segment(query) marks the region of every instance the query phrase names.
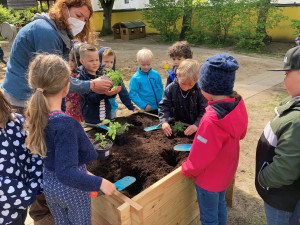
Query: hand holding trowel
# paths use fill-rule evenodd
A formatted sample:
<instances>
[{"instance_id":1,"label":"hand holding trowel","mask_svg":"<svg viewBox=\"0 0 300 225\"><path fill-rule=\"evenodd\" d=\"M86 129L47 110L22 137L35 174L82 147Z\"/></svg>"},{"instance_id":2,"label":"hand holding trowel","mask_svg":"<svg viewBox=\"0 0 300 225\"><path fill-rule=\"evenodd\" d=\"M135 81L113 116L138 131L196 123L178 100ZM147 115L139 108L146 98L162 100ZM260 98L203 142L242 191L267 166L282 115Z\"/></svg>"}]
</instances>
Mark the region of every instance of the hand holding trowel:
<instances>
[{"instance_id":1,"label":"hand holding trowel","mask_svg":"<svg viewBox=\"0 0 300 225\"><path fill-rule=\"evenodd\" d=\"M116 187L117 190L120 191L124 189L136 181L136 178L131 176L127 176L123 178L114 183ZM93 193L92 191L90 195L91 197L92 198L97 198L95 197L105 194L101 191L93 191Z\"/></svg>"}]
</instances>

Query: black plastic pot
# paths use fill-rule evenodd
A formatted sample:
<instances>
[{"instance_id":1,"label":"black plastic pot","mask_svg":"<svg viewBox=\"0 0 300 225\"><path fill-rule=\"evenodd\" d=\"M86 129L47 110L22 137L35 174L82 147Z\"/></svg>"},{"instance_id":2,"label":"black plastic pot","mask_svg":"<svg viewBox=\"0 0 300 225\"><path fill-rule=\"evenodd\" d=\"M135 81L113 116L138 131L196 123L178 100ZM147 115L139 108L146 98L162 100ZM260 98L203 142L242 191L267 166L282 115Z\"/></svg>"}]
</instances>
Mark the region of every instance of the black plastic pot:
<instances>
[{"instance_id":1,"label":"black plastic pot","mask_svg":"<svg viewBox=\"0 0 300 225\"><path fill-rule=\"evenodd\" d=\"M96 159L103 160L107 159L111 154L111 150L113 145L113 142L112 141L108 139L104 139L107 143L105 147L104 148L100 145L101 141L102 140L98 140L93 143L94 147L96 150L98 154L98 158Z\"/></svg>"},{"instance_id":2,"label":"black plastic pot","mask_svg":"<svg viewBox=\"0 0 300 225\"><path fill-rule=\"evenodd\" d=\"M118 146L122 146L127 143L127 133L124 133L120 135L116 135L115 140L115 142Z\"/></svg>"}]
</instances>

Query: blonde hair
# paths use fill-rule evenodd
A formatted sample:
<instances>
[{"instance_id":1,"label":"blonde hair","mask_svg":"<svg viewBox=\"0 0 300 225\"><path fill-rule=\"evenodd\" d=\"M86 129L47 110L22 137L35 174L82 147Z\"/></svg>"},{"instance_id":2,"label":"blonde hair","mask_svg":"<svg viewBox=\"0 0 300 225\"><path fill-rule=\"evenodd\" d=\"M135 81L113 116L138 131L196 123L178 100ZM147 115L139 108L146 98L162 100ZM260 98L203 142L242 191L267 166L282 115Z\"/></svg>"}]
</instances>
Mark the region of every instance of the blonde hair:
<instances>
[{"instance_id":1,"label":"blonde hair","mask_svg":"<svg viewBox=\"0 0 300 225\"><path fill-rule=\"evenodd\" d=\"M86 45L81 46L79 50L79 54L81 59L83 59L85 55L86 52L94 52L98 51L96 47L92 45L88 44L84 44Z\"/></svg>"},{"instance_id":2,"label":"blonde hair","mask_svg":"<svg viewBox=\"0 0 300 225\"><path fill-rule=\"evenodd\" d=\"M28 81L29 85L34 91L29 101L27 110L26 111L26 122L24 127L29 134L25 141L27 148L29 148L33 154L38 154L44 157L46 156L47 150L45 139L45 134L44 130L48 123L48 115L50 111L48 103L47 96L55 95L68 85L70 81L70 76L71 72L68 63L61 58L60 56L52 54L41 54L36 56L34 60L30 63L28 77Z\"/></svg>"},{"instance_id":3,"label":"blonde hair","mask_svg":"<svg viewBox=\"0 0 300 225\"><path fill-rule=\"evenodd\" d=\"M137 61L139 62L141 60L152 60L153 58L153 54L151 50L146 48L144 48L138 51L136 57L137 55Z\"/></svg>"},{"instance_id":4,"label":"blonde hair","mask_svg":"<svg viewBox=\"0 0 300 225\"><path fill-rule=\"evenodd\" d=\"M12 106L11 105L7 100L2 92L0 90L0 123L6 123L8 121L8 117L9 118L14 121L14 118L11 113Z\"/></svg>"},{"instance_id":5,"label":"blonde hair","mask_svg":"<svg viewBox=\"0 0 300 225\"><path fill-rule=\"evenodd\" d=\"M111 49L105 49L102 54L102 57L109 56L115 56L115 54L113 50Z\"/></svg>"},{"instance_id":6,"label":"blonde hair","mask_svg":"<svg viewBox=\"0 0 300 225\"><path fill-rule=\"evenodd\" d=\"M197 82L199 78L200 64L195 60L189 59L185 59L187 60L182 61L179 66L177 72L178 72L178 76L179 82L183 80L187 80L187 79L194 83L196 83Z\"/></svg>"},{"instance_id":7,"label":"blonde hair","mask_svg":"<svg viewBox=\"0 0 300 225\"><path fill-rule=\"evenodd\" d=\"M90 17L91 19L93 12L92 4L90 0L59 0L50 8L49 13L50 18L55 21L60 29L71 31L70 26L67 19L63 14L62 9L63 11L63 5L65 4L67 8L69 8L73 7L78 8L84 6L85 6L89 9L90 13L89 19ZM85 25L82 31L78 34L76 36L81 42L85 42L85 41L90 43L93 42L94 38L92 34L93 34L93 29L92 31L91 25L90 18L85 24Z\"/></svg>"}]
</instances>

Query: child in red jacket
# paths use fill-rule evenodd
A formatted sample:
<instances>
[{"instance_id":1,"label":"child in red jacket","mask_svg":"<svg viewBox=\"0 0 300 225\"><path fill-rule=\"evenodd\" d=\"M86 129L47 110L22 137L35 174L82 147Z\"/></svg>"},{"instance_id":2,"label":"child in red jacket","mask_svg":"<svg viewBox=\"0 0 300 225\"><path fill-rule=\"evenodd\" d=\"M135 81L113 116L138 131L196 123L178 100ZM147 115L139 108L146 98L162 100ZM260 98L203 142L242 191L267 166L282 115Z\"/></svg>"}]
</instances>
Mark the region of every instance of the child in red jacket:
<instances>
[{"instance_id":1,"label":"child in red jacket","mask_svg":"<svg viewBox=\"0 0 300 225\"><path fill-rule=\"evenodd\" d=\"M225 195L227 189L232 181L238 165L239 153L239 142L246 134L248 118L243 99L237 93L233 91L235 76L235 72L239 67L237 62L234 57L226 53L221 53L208 58L200 70L198 83L201 89L203 96L209 101L205 113L200 122L199 127L194 139L188 159L182 166L182 172L184 176L194 178L200 211L200 220L203 225L212 224L226 225L227 221L227 213Z\"/></svg>"}]
</instances>

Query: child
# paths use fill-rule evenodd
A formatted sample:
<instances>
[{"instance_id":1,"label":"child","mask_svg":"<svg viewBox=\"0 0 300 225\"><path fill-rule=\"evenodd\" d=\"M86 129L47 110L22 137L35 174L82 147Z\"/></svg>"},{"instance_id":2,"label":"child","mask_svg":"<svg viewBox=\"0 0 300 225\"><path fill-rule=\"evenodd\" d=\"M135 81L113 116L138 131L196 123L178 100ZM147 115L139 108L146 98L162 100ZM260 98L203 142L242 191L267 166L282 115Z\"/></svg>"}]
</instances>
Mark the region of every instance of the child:
<instances>
[{"instance_id":1,"label":"child","mask_svg":"<svg viewBox=\"0 0 300 225\"><path fill-rule=\"evenodd\" d=\"M166 87L172 82L173 82L176 77L177 71L178 68L181 62L186 59L191 59L193 55L192 50L191 52L190 46L187 41L181 41L173 44L168 50L168 54L171 59L172 57L173 63L173 67L171 71L168 71L169 75L167 79Z\"/></svg>"},{"instance_id":2,"label":"child","mask_svg":"<svg viewBox=\"0 0 300 225\"><path fill-rule=\"evenodd\" d=\"M11 110L12 108L10 104L5 98L2 92L0 90L0 141L1 145L0 158L0 200L1 204L0 211L0 224L24 224L27 214L27 207L32 204L36 198L36 195L41 192L42 172L42 159L39 155L34 155L26 148L25 143L26 134L23 129L24 118L21 115L12 113Z\"/></svg>"},{"instance_id":3,"label":"child","mask_svg":"<svg viewBox=\"0 0 300 225\"><path fill-rule=\"evenodd\" d=\"M115 71L116 57L115 53L114 52L111 48L107 47L104 47L100 49L99 54L101 65L105 65L105 69L107 70L111 70ZM134 111L138 109L134 107L129 97L129 94L124 84L123 79L121 82L121 91L118 93L120 98L122 102L128 109ZM116 111L118 108L118 103L116 102L116 98L110 98L109 101L111 105L111 119L117 118L116 117Z\"/></svg>"},{"instance_id":4,"label":"child","mask_svg":"<svg viewBox=\"0 0 300 225\"><path fill-rule=\"evenodd\" d=\"M148 49L145 48L138 51L137 56L137 61L139 65L138 70L133 76L130 81L129 86L130 91L129 92L129 96L132 101L140 108L146 111L151 111L155 114L157 114L158 105L162 98L163 92L164 91L163 86L162 80L160 74L151 67L153 56L152 52Z\"/></svg>"},{"instance_id":5,"label":"child","mask_svg":"<svg viewBox=\"0 0 300 225\"><path fill-rule=\"evenodd\" d=\"M172 134L172 130L168 122L169 117L174 117L176 121L178 120L185 123L192 124L184 131L185 135L191 135L197 131L200 121L202 117L205 112L205 108L207 105L207 100L203 96L199 87L197 84L200 67L199 63L194 60L189 59L182 61L177 71L178 75L178 80L176 77L171 84L167 86L166 90L164 92L163 97L159 105L159 119L163 130L166 135L169 136Z\"/></svg>"},{"instance_id":6,"label":"child","mask_svg":"<svg viewBox=\"0 0 300 225\"><path fill-rule=\"evenodd\" d=\"M98 94L93 91L87 94L82 94L81 104L83 120L88 123L97 124L106 119L111 119L111 106L108 99L114 97L119 92L121 88L117 88L113 91L108 91L104 94ZM94 79L102 75L98 70L100 66L99 56L97 48L89 44L81 46L79 51L80 57L80 62L83 64L77 70L79 73L79 80L89 80Z\"/></svg>"},{"instance_id":7,"label":"child","mask_svg":"<svg viewBox=\"0 0 300 225\"><path fill-rule=\"evenodd\" d=\"M66 97L66 114L71 116L77 120L77 121L82 122L81 108L80 105L80 94L78 93L69 93ZM69 65L72 72L71 75L72 77L77 78L79 77L79 74L75 71L77 70L75 69L81 65L80 60L79 51L76 49L78 48L72 48L69 55Z\"/></svg>"},{"instance_id":8,"label":"child","mask_svg":"<svg viewBox=\"0 0 300 225\"><path fill-rule=\"evenodd\" d=\"M110 195L116 190L115 185L103 178L91 175L87 172L85 164L97 158L97 154L92 144L80 124L73 118L65 114L61 110L61 104L62 100L69 92L70 70L68 64L60 57L56 55L48 55L42 54L37 56L29 66L28 82L31 88L36 91L31 96L26 114L26 120L28 124L28 130L29 134L26 140L27 147L35 154L38 154L44 157L44 169L43 173L44 191L49 208L55 220L56 224L72 224L76 225L91 224L91 211L90 192L100 190L105 194Z\"/></svg>"},{"instance_id":9,"label":"child","mask_svg":"<svg viewBox=\"0 0 300 225\"><path fill-rule=\"evenodd\" d=\"M300 37L299 36L294 39L295 43L294 47L296 47L300 45Z\"/></svg>"},{"instance_id":10,"label":"child","mask_svg":"<svg viewBox=\"0 0 300 225\"><path fill-rule=\"evenodd\" d=\"M200 212L200 220L203 225L214 224L225 225L227 222L227 213L225 195L227 189L232 181L238 165L239 153L239 141L245 136L248 122L248 118L243 99L237 93L233 91L235 76L235 72L239 67L237 61L230 55L226 53L221 53L208 58L201 68L199 75L199 85L204 96L208 101L208 105L206 108L206 112L200 122L199 127L194 139L188 159L182 166L182 172L185 177L193 177L195 183Z\"/></svg>"},{"instance_id":11,"label":"child","mask_svg":"<svg viewBox=\"0 0 300 225\"><path fill-rule=\"evenodd\" d=\"M255 182L256 188L259 194L264 201L265 211L268 225L275 224L288 224L290 218L296 207L297 202L300 200L300 144L299 140L300 126L300 47L296 47L287 51L284 60L284 67L281 71L285 71L286 76L284 80L285 85L290 97L281 102L275 109L275 118L270 121L265 128L258 142L256 153L256 177Z\"/></svg>"}]
</instances>

